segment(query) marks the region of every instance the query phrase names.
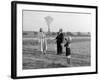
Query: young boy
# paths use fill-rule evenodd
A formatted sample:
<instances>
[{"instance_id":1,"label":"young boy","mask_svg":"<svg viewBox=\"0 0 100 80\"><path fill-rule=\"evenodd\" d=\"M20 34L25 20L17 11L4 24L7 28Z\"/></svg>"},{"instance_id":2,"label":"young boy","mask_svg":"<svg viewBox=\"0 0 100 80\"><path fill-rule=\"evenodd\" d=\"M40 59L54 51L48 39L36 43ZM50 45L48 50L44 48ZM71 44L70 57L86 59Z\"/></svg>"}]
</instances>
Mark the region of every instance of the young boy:
<instances>
[{"instance_id":1,"label":"young boy","mask_svg":"<svg viewBox=\"0 0 100 80\"><path fill-rule=\"evenodd\" d=\"M71 38L69 35L66 39L65 37L65 43L64 47L66 47L66 52L67 60L68 64L70 64L71 52L70 48Z\"/></svg>"}]
</instances>

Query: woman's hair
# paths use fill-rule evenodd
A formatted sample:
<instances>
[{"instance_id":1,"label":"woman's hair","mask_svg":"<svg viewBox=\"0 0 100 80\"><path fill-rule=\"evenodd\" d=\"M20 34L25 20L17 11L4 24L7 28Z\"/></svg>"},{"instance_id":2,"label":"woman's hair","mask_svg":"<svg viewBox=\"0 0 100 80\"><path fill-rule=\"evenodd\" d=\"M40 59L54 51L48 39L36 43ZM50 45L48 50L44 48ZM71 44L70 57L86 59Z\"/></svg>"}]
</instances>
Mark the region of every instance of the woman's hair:
<instances>
[{"instance_id":1,"label":"woman's hair","mask_svg":"<svg viewBox=\"0 0 100 80\"><path fill-rule=\"evenodd\" d=\"M43 32L42 29L43 28L40 28L40 32Z\"/></svg>"},{"instance_id":2,"label":"woman's hair","mask_svg":"<svg viewBox=\"0 0 100 80\"><path fill-rule=\"evenodd\" d=\"M66 38L65 39L66 41L71 42L72 40L73 39L69 36Z\"/></svg>"}]
</instances>

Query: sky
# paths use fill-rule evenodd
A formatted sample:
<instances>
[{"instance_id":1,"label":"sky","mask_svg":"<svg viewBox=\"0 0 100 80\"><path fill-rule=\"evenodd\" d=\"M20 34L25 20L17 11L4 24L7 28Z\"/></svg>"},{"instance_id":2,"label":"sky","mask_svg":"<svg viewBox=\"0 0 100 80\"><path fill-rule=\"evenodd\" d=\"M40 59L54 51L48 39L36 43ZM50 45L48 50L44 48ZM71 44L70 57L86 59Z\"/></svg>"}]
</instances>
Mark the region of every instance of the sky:
<instances>
[{"instance_id":1,"label":"sky","mask_svg":"<svg viewBox=\"0 0 100 80\"><path fill-rule=\"evenodd\" d=\"M50 31L53 32L58 32L61 27L63 30L63 32L69 32L67 31L74 32L91 32L91 26L92 26L91 22L92 18L91 20L91 14L87 14L81 13L83 14L75 13L55 12L37 11L34 11L24 10L23 13L23 31L39 31L40 28L42 28L44 32L48 31L48 27L45 19L46 16L49 16L53 18L53 20L50 25Z\"/></svg>"}]
</instances>

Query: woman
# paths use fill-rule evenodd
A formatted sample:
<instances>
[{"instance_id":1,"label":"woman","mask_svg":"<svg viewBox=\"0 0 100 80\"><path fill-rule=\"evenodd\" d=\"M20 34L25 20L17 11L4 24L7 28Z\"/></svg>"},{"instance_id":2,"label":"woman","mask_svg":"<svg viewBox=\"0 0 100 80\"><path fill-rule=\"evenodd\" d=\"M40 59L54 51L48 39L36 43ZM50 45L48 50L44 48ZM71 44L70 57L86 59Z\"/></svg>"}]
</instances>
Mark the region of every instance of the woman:
<instances>
[{"instance_id":1,"label":"woman","mask_svg":"<svg viewBox=\"0 0 100 80\"><path fill-rule=\"evenodd\" d=\"M44 54L45 54L47 49L47 45L46 36L41 27L40 29L39 36L40 48L41 52Z\"/></svg>"},{"instance_id":2,"label":"woman","mask_svg":"<svg viewBox=\"0 0 100 80\"><path fill-rule=\"evenodd\" d=\"M72 40L70 36L69 35L66 39L65 37L65 43L64 47L66 48L66 55L68 64L70 64L71 54L71 49L70 44L71 46L71 40Z\"/></svg>"}]
</instances>

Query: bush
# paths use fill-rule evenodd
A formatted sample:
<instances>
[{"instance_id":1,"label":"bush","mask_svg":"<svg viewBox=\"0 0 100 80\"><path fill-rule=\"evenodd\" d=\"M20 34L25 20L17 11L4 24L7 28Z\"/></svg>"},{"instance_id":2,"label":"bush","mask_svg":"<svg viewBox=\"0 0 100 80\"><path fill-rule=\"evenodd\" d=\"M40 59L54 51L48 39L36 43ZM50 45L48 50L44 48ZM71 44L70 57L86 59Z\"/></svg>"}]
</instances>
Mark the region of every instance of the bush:
<instances>
[{"instance_id":1,"label":"bush","mask_svg":"<svg viewBox=\"0 0 100 80\"><path fill-rule=\"evenodd\" d=\"M23 35L28 35L28 33L24 32L23 31Z\"/></svg>"}]
</instances>

